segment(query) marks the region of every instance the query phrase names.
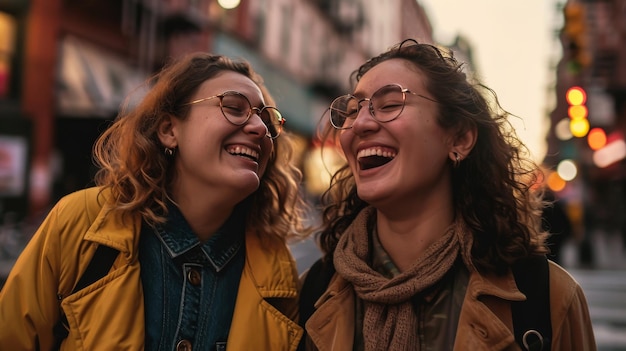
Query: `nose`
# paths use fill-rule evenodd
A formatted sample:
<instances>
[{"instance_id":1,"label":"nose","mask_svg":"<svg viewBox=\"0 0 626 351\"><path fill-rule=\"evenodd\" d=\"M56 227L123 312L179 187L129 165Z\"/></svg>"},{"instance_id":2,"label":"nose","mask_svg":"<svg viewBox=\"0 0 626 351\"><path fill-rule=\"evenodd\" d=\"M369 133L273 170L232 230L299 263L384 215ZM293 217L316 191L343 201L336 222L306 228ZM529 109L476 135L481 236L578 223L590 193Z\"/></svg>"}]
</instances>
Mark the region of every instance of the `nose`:
<instances>
[{"instance_id":1,"label":"nose","mask_svg":"<svg viewBox=\"0 0 626 351\"><path fill-rule=\"evenodd\" d=\"M353 123L352 128L355 133L375 129L379 127L379 123L375 120L371 113L370 106L370 100L366 98L359 100L358 105L359 107L357 115ZM365 102L365 106L361 104Z\"/></svg>"},{"instance_id":2,"label":"nose","mask_svg":"<svg viewBox=\"0 0 626 351\"><path fill-rule=\"evenodd\" d=\"M268 136L269 132L267 127L260 116L261 111L257 109L253 109L251 113L252 113L248 121L244 125L244 132L262 136Z\"/></svg>"}]
</instances>

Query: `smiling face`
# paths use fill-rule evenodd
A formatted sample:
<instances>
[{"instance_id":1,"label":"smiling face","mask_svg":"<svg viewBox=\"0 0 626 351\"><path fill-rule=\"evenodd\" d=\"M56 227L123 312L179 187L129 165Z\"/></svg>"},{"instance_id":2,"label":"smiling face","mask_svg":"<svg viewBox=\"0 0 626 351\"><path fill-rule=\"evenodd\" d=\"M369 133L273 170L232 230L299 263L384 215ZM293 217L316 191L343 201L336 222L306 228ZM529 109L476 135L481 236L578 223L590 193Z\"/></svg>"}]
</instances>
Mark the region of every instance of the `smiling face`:
<instances>
[{"instance_id":1,"label":"smiling face","mask_svg":"<svg viewBox=\"0 0 626 351\"><path fill-rule=\"evenodd\" d=\"M426 99L407 92L404 109L396 119L385 123L378 122L371 116L366 102L361 102L362 106L351 129L340 131L340 142L355 179L359 197L377 208L414 208L415 205L424 204L430 199L443 196L450 196L451 190L448 156L451 150L452 135L437 124L438 106L436 102L428 100L433 98L426 89L425 75L411 63L403 59L391 59L382 62L365 73L357 85L353 95L359 98L369 98L382 87L392 84L397 84L416 94L424 95Z\"/></svg>"},{"instance_id":2,"label":"smiling face","mask_svg":"<svg viewBox=\"0 0 626 351\"><path fill-rule=\"evenodd\" d=\"M205 193L210 193L212 198L225 199L238 203L257 190L268 163L273 147L273 141L266 136L267 128L258 115L254 113L245 124L238 126L231 123L224 117L220 108L220 98L214 98L190 105L189 114L185 119L171 118L162 124L159 135L162 144L166 147L177 149L175 159L176 174L173 184L174 197L199 195ZM231 91L236 91L247 97L253 107L264 107L264 100L260 89L252 80L241 74L231 71L224 71L200 85L196 93L191 97L190 101L201 99Z\"/></svg>"}]
</instances>

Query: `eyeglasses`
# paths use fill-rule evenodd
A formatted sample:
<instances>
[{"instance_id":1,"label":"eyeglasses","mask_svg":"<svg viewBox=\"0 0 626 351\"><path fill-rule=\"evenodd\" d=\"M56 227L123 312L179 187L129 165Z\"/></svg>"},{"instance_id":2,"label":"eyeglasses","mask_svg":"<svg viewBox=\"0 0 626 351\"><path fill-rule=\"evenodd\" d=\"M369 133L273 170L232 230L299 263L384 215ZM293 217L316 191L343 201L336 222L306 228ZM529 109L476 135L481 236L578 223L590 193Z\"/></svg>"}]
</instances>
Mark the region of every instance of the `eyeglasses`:
<instances>
[{"instance_id":1,"label":"eyeglasses","mask_svg":"<svg viewBox=\"0 0 626 351\"><path fill-rule=\"evenodd\" d=\"M396 84L392 84L384 86L376 91L370 98L364 98L360 99L350 94L338 97L330 104L330 121L333 127L340 130L353 128L352 127L361 109L361 103L367 100L371 116L377 121L383 123L389 122L395 120L402 112L405 106L406 96L407 93L418 96L431 101L436 102L436 100L410 91Z\"/></svg>"},{"instance_id":2,"label":"eyeglasses","mask_svg":"<svg viewBox=\"0 0 626 351\"><path fill-rule=\"evenodd\" d=\"M223 115L227 121L234 125L240 126L245 124L249 120L252 115L253 111L261 118L267 129L266 136L272 139L277 138L282 131L285 119L277 108L270 106L265 106L261 108L253 107L246 96L236 91L227 91L221 94L192 101L183 105L190 105L216 98L220 98L220 108Z\"/></svg>"}]
</instances>

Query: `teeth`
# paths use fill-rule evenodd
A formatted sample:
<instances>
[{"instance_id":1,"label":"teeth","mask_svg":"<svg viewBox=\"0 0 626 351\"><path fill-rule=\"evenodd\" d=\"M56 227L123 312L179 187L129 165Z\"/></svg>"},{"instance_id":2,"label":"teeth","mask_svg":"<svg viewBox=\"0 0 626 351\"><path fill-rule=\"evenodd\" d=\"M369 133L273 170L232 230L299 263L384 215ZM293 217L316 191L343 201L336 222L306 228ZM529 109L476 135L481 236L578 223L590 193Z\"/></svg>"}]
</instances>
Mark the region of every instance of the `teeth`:
<instances>
[{"instance_id":1,"label":"teeth","mask_svg":"<svg viewBox=\"0 0 626 351\"><path fill-rule=\"evenodd\" d=\"M357 155L357 158L359 158L371 156L379 156L389 158L393 158L397 155L396 154L395 152L385 150L385 151L380 147L373 147L375 148L371 148L360 150Z\"/></svg>"},{"instance_id":2,"label":"teeth","mask_svg":"<svg viewBox=\"0 0 626 351\"><path fill-rule=\"evenodd\" d=\"M258 160L259 156L258 152L254 150L244 146L236 145L238 146L230 147L226 151L233 155L240 155L247 156L255 160Z\"/></svg>"}]
</instances>

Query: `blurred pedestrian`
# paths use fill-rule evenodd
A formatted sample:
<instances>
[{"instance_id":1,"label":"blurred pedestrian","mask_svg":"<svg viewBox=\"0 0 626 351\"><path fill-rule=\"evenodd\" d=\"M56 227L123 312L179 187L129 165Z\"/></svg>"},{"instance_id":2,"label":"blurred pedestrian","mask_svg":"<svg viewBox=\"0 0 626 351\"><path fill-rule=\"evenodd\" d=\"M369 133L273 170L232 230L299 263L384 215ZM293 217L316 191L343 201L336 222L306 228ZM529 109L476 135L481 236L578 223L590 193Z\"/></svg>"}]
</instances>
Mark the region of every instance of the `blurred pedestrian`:
<instances>
[{"instance_id":1,"label":"blurred pedestrian","mask_svg":"<svg viewBox=\"0 0 626 351\"><path fill-rule=\"evenodd\" d=\"M544 193L544 198L546 204L542 212L542 228L544 231L549 232L549 236L547 238L547 246L550 251L548 257L555 262L562 265L562 250L563 246L572 236L572 229L571 222L563 205L562 200L556 198L552 190L546 189Z\"/></svg>"},{"instance_id":2,"label":"blurred pedestrian","mask_svg":"<svg viewBox=\"0 0 626 351\"><path fill-rule=\"evenodd\" d=\"M158 349L239 350L292 350L303 332L296 322L298 280L295 263L286 245L286 238L299 229L303 202L298 191L300 172L290 164L292 141L282 131L284 120L259 77L246 62L199 52L169 65L152 79L150 90L137 107L121 114L96 142L93 155L99 167L95 180L98 186L71 194L60 200L51 211L17 261L0 295L0 344L3 350L50 350L56 342L53 327L66 316L63 327L69 334L62 341L61 350L154 350ZM97 251L108 246L115 250L114 261L96 282L74 293L74 288Z\"/></svg>"},{"instance_id":3,"label":"blurred pedestrian","mask_svg":"<svg viewBox=\"0 0 626 351\"><path fill-rule=\"evenodd\" d=\"M525 148L515 135L493 91L478 83L468 80L460 63L451 55L434 46L407 40L363 64L354 74L355 84L353 93L334 99L329 110L330 120L323 138L337 138L348 163L336 173L325 197L324 227L320 237L326 267L320 270L312 268L302 277L305 288L329 271L337 270L319 298L313 298L314 310L309 320L305 314L307 287L301 291L301 324L306 324L306 338L301 347L312 350L519 350L524 342L540 344L551 342L552 350L595 350L595 345L586 300L581 287L559 266L546 260L545 234L540 227L541 200L525 180L537 167L524 156ZM517 289L523 284L511 270L522 264L522 275L530 278L531 291L545 269L546 301L545 318L532 323L545 324L552 330L545 334L529 328L516 342L518 320L512 318L518 303L527 297Z\"/></svg>"}]
</instances>

